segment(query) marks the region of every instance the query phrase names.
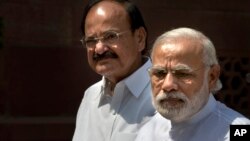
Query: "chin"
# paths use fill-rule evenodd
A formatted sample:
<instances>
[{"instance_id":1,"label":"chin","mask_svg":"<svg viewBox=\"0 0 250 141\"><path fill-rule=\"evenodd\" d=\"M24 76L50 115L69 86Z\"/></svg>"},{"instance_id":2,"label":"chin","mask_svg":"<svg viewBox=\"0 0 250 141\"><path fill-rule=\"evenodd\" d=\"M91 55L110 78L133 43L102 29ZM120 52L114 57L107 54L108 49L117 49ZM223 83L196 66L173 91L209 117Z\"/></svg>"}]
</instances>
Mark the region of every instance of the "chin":
<instances>
[{"instance_id":1,"label":"chin","mask_svg":"<svg viewBox=\"0 0 250 141\"><path fill-rule=\"evenodd\" d=\"M112 75L112 72L110 71L98 70L100 71L95 71L100 75L104 76L108 76Z\"/></svg>"},{"instance_id":2,"label":"chin","mask_svg":"<svg viewBox=\"0 0 250 141\"><path fill-rule=\"evenodd\" d=\"M164 117L171 120L171 121L178 122L185 120L189 115L189 113L193 113L192 112L189 108L186 108L187 104L177 107L178 106L171 107L173 106L168 106L164 105L164 106L159 104L157 105L155 105L155 107L160 114Z\"/></svg>"},{"instance_id":3,"label":"chin","mask_svg":"<svg viewBox=\"0 0 250 141\"><path fill-rule=\"evenodd\" d=\"M116 72L115 69L100 69L95 71L100 75L107 77L107 78L110 77L116 76L117 72L116 74L117 70Z\"/></svg>"}]
</instances>

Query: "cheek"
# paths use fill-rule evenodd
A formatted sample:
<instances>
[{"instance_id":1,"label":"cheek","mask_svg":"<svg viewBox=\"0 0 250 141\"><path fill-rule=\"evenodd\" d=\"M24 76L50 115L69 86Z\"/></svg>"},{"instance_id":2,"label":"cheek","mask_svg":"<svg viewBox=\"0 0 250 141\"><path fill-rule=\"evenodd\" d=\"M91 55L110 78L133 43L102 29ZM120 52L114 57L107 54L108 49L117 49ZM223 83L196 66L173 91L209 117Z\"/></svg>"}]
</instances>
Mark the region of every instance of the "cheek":
<instances>
[{"instance_id":1,"label":"cheek","mask_svg":"<svg viewBox=\"0 0 250 141\"><path fill-rule=\"evenodd\" d=\"M183 86L181 87L181 91L190 99L191 98L196 94L198 93L196 92L199 92L203 84L203 82L201 81L196 81L198 82L193 82L188 85Z\"/></svg>"},{"instance_id":2,"label":"cheek","mask_svg":"<svg viewBox=\"0 0 250 141\"><path fill-rule=\"evenodd\" d=\"M115 50L117 55L118 55L118 59L117 62L118 60L120 64L127 67L132 67L134 63L135 62L136 62L138 58L138 54L136 54L133 50L127 49L122 49L118 50Z\"/></svg>"},{"instance_id":3,"label":"cheek","mask_svg":"<svg viewBox=\"0 0 250 141\"><path fill-rule=\"evenodd\" d=\"M127 58L128 60L128 56L132 57L136 57L138 53L139 55L141 51L140 50L137 43L135 42L133 38L130 38L127 40L122 41L119 47L121 48L118 50L121 55L122 56Z\"/></svg>"},{"instance_id":4,"label":"cheek","mask_svg":"<svg viewBox=\"0 0 250 141\"><path fill-rule=\"evenodd\" d=\"M90 66L94 65L93 58L92 60L93 54L93 52L91 51L87 51L87 56L88 62Z\"/></svg>"},{"instance_id":5,"label":"cheek","mask_svg":"<svg viewBox=\"0 0 250 141\"><path fill-rule=\"evenodd\" d=\"M123 46L122 48L116 51L117 53L117 55L118 53L120 57L128 59L132 59L131 58L136 56L135 51L132 49L126 46Z\"/></svg>"},{"instance_id":6,"label":"cheek","mask_svg":"<svg viewBox=\"0 0 250 141\"><path fill-rule=\"evenodd\" d=\"M161 90L161 86L158 84L156 83L158 82L153 82L155 81L151 80L151 84L153 96L156 97L157 95Z\"/></svg>"}]
</instances>

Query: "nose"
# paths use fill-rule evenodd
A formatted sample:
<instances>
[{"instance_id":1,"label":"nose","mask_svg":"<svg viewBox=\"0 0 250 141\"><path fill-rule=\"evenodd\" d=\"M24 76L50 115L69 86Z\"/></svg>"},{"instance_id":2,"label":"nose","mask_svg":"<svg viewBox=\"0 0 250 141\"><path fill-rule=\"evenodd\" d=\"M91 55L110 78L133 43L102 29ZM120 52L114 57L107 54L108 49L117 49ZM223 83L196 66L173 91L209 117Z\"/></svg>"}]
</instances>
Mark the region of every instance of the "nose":
<instances>
[{"instance_id":1,"label":"nose","mask_svg":"<svg viewBox=\"0 0 250 141\"><path fill-rule=\"evenodd\" d=\"M98 40L97 44L96 42L95 52L99 54L103 54L105 52L110 48L106 45L100 40Z\"/></svg>"},{"instance_id":2,"label":"nose","mask_svg":"<svg viewBox=\"0 0 250 141\"><path fill-rule=\"evenodd\" d=\"M176 91L178 88L177 80L176 79L173 75L174 74L169 73L165 76L165 80L164 78L162 86L163 91L167 92Z\"/></svg>"}]
</instances>

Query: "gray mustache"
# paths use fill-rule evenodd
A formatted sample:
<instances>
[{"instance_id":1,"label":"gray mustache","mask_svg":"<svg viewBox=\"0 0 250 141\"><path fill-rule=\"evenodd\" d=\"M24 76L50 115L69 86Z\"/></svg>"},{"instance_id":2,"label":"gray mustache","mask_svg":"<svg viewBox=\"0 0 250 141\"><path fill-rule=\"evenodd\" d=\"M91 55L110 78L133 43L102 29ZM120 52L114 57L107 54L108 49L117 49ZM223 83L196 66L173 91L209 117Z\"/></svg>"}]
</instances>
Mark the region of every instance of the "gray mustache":
<instances>
[{"instance_id":1,"label":"gray mustache","mask_svg":"<svg viewBox=\"0 0 250 141\"><path fill-rule=\"evenodd\" d=\"M183 94L179 92L171 92L167 93L161 93L161 95L155 98L158 100L162 100L171 98L175 98L182 99L184 101L188 101L188 98Z\"/></svg>"},{"instance_id":2,"label":"gray mustache","mask_svg":"<svg viewBox=\"0 0 250 141\"><path fill-rule=\"evenodd\" d=\"M118 57L115 53L108 51L107 51L102 54L98 54L96 52L93 56L93 60L97 61L108 58L118 58Z\"/></svg>"}]
</instances>

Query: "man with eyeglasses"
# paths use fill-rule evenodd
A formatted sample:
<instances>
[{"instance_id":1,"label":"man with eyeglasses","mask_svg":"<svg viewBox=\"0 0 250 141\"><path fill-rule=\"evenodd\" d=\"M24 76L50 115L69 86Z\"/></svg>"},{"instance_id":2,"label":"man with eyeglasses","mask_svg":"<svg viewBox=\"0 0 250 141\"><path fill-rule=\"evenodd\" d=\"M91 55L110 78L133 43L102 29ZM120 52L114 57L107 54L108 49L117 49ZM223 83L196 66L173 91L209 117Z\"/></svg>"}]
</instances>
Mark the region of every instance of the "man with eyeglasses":
<instances>
[{"instance_id":1,"label":"man with eyeglasses","mask_svg":"<svg viewBox=\"0 0 250 141\"><path fill-rule=\"evenodd\" d=\"M231 124L250 124L250 120L216 100L212 94L221 89L222 86L219 80L220 68L216 55L215 49L211 41L202 33L196 30L188 28L178 28L165 33L158 37L153 46L151 54L152 62L152 67L148 69L151 80L153 104L158 113L148 122L142 127L138 134L136 141L229 141L229 130Z\"/></svg>"},{"instance_id":2,"label":"man with eyeglasses","mask_svg":"<svg viewBox=\"0 0 250 141\"><path fill-rule=\"evenodd\" d=\"M82 31L84 35L81 41L86 49L87 51L88 62L90 66L94 71L102 76L102 80L91 86L85 91L83 100L79 108L77 116L75 132L73 137L73 141L134 141L135 138L140 127L156 113L151 103L151 94L150 79L147 73L147 69L151 66L151 62L149 58L145 56L148 50L146 44L147 34L147 30L140 12L136 6L127 0L95 0L93 1L89 1L84 11L82 22Z\"/></svg>"}]
</instances>

